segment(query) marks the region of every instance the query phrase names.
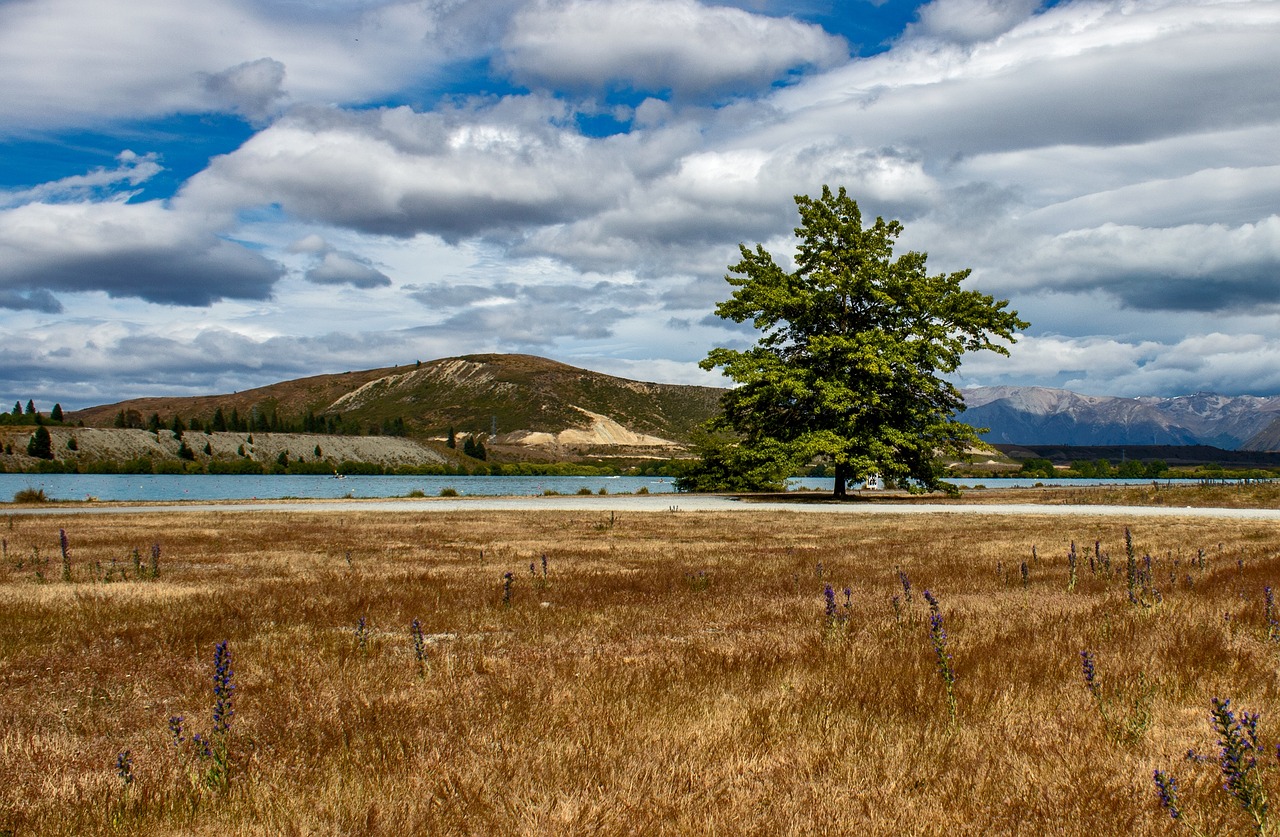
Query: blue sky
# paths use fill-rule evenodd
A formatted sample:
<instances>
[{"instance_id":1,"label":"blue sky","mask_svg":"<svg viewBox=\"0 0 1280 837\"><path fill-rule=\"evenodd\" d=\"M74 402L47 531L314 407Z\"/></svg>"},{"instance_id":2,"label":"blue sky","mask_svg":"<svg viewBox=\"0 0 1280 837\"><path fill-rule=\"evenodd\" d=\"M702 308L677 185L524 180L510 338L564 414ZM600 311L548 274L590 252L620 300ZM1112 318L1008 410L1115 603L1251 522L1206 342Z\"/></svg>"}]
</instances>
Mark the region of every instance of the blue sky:
<instances>
[{"instance_id":1,"label":"blue sky","mask_svg":"<svg viewBox=\"0 0 1280 837\"><path fill-rule=\"evenodd\" d=\"M0 399L74 408L139 396L220 393L302 376L479 352L526 352L641 380L721 383L696 365L714 345L747 345L752 335L710 316L739 243L763 243L783 259L791 252L792 196L844 185L866 213L903 221L902 247L928 251L933 271L973 268L970 286L1009 300L1032 324L1007 357L972 356L959 384L1061 386L1096 395L1280 394L1280 3L1270 0L1097 0L1040 4L1032 0L808 0L720 3L674 0L211 0L195 5L161 0L0 0Z\"/></svg>"}]
</instances>

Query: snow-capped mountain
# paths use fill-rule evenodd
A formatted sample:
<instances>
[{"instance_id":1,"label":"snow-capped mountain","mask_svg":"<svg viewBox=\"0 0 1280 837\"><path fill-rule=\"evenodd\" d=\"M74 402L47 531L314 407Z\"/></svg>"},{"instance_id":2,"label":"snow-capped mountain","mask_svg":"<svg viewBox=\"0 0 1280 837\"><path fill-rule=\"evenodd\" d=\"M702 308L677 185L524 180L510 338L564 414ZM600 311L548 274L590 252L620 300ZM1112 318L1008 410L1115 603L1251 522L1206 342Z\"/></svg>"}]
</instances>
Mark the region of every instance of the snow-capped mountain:
<instances>
[{"instance_id":1,"label":"snow-capped mountain","mask_svg":"<svg viewBox=\"0 0 1280 837\"><path fill-rule=\"evenodd\" d=\"M989 442L1019 444L1114 445L1181 445L1204 444L1226 449L1265 450L1280 448L1280 397L1226 396L1205 392L1171 398L1091 396L1060 389L1006 386L963 389L967 408L961 419L974 426L990 428L982 437Z\"/></svg>"}]
</instances>

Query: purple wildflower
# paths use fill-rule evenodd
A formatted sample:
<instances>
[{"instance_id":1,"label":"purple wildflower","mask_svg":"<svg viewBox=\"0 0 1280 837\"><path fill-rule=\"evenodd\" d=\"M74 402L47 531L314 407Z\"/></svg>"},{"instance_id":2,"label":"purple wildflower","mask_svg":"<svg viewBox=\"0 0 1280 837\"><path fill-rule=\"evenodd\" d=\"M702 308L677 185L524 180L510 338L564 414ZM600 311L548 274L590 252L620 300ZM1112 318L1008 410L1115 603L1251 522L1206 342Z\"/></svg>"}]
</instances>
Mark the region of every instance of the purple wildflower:
<instances>
[{"instance_id":1,"label":"purple wildflower","mask_svg":"<svg viewBox=\"0 0 1280 837\"><path fill-rule=\"evenodd\" d=\"M1257 725L1259 717L1256 713L1243 712L1238 720L1230 706L1230 699L1219 699L1215 697L1212 701L1211 722L1219 738L1219 767L1224 779L1223 787L1259 824L1265 819L1267 811L1266 794L1256 773L1257 763L1255 754L1261 750L1257 738Z\"/></svg>"},{"instance_id":2,"label":"purple wildflower","mask_svg":"<svg viewBox=\"0 0 1280 837\"><path fill-rule=\"evenodd\" d=\"M952 658L947 649L947 637L943 624L943 619L937 600L928 589L923 594L930 606L930 636L937 660L937 667L944 684L950 718L953 725L957 718L957 707L954 689L956 678Z\"/></svg>"},{"instance_id":3,"label":"purple wildflower","mask_svg":"<svg viewBox=\"0 0 1280 837\"><path fill-rule=\"evenodd\" d=\"M1096 677L1095 660L1092 652L1084 649L1081 653L1082 671L1084 682L1092 697L1096 700L1100 700L1100 692Z\"/></svg>"},{"instance_id":4,"label":"purple wildflower","mask_svg":"<svg viewBox=\"0 0 1280 837\"><path fill-rule=\"evenodd\" d=\"M229 731L234 713L232 702L233 692L235 688L231 666L231 656L225 639L216 646L214 663L213 688L215 699L213 714L213 734L223 736Z\"/></svg>"},{"instance_id":5,"label":"purple wildflower","mask_svg":"<svg viewBox=\"0 0 1280 837\"><path fill-rule=\"evenodd\" d=\"M1157 769L1152 773L1159 801L1174 821L1179 820L1182 814L1178 801L1178 784L1176 779L1173 775Z\"/></svg>"},{"instance_id":6,"label":"purple wildflower","mask_svg":"<svg viewBox=\"0 0 1280 837\"><path fill-rule=\"evenodd\" d=\"M118 754L116 760L116 772L125 786L130 785L134 779L132 772L132 758L131 751L126 749Z\"/></svg>"},{"instance_id":7,"label":"purple wildflower","mask_svg":"<svg viewBox=\"0 0 1280 837\"><path fill-rule=\"evenodd\" d=\"M183 734L184 728L184 716L176 715L169 718L169 729L173 738L173 743L175 747L180 747L184 740Z\"/></svg>"}]
</instances>

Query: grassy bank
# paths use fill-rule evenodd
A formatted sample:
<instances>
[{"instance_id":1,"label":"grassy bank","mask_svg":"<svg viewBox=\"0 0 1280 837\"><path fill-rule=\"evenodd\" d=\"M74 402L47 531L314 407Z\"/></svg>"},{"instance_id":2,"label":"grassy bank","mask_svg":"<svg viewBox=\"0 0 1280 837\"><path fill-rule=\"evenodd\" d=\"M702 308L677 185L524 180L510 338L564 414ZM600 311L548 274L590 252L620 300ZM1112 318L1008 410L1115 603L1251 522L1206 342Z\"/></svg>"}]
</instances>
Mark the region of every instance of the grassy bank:
<instances>
[{"instance_id":1,"label":"grassy bank","mask_svg":"<svg viewBox=\"0 0 1280 837\"><path fill-rule=\"evenodd\" d=\"M1153 791L1153 769L1176 773L1186 814L1206 833L1248 833L1251 818L1222 788L1210 700L1230 696L1234 710L1261 711L1258 779L1274 794L1278 646L1262 590L1280 579L1280 535L1272 525L1174 520L1134 526L1129 563L1123 527L1113 520L1029 518L844 518L787 514L438 513L419 518L353 514L31 517L14 510L0 521L5 551L0 574L0 830L21 834L419 834L635 834L1174 833ZM221 680L232 700L215 719L215 646L225 640L232 659ZM1083 680L1081 651L1089 651L1096 671L1093 692ZM954 715L943 674L954 673ZM933 625L926 588L940 605Z\"/></svg>"}]
</instances>

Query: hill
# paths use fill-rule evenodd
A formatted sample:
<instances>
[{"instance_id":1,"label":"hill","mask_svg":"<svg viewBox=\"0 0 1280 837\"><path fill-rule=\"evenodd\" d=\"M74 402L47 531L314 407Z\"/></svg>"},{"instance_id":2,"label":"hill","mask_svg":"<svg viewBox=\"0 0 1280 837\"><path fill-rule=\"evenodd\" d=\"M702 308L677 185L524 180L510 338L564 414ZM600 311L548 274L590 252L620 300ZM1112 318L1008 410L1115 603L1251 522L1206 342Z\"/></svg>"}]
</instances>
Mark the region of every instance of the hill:
<instances>
[{"instance_id":1,"label":"hill","mask_svg":"<svg viewBox=\"0 0 1280 837\"><path fill-rule=\"evenodd\" d=\"M92 427L140 427L153 414L168 426L176 415L189 425L193 420L208 425L219 411L262 422L263 429L314 429L336 423L345 433L390 432L421 441L443 441L449 433L482 435L488 448L514 458L573 458L586 455L669 455L684 449L696 427L715 412L722 389L650 383L618 378L527 355L485 354L442 359L413 365L317 376L229 394L192 397L136 399L67 413L68 420Z\"/></svg>"}]
</instances>

